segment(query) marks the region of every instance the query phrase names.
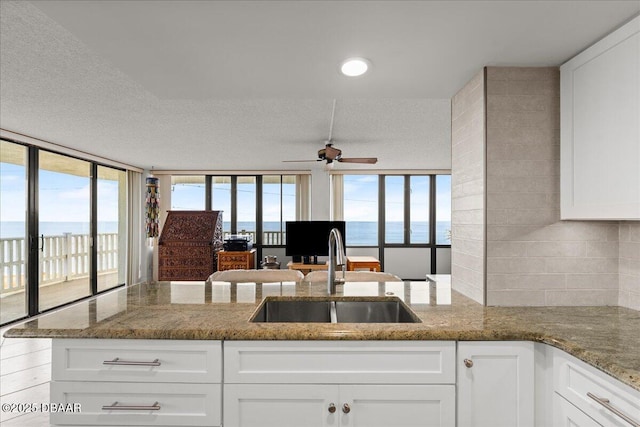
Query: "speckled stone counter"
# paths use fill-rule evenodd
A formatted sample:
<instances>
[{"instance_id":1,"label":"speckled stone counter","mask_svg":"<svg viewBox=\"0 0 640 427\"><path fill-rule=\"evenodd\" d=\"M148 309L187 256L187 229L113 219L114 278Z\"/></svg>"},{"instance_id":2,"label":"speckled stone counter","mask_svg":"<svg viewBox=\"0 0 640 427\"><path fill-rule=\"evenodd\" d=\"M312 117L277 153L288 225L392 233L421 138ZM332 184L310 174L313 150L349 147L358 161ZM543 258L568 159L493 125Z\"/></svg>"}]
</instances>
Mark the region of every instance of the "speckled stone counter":
<instances>
[{"instance_id":1,"label":"speckled stone counter","mask_svg":"<svg viewBox=\"0 0 640 427\"><path fill-rule=\"evenodd\" d=\"M247 284L182 282L176 283L141 284L118 290L25 323L6 332L5 337L159 339L232 340L526 340L545 343L557 347L600 369L635 389L640 391L640 312L618 307L484 307L444 286L426 282L349 283L338 287L338 297L398 296L420 317L421 323L368 324L356 323L253 323L248 322L264 297L326 297L326 284L294 283Z\"/></svg>"}]
</instances>

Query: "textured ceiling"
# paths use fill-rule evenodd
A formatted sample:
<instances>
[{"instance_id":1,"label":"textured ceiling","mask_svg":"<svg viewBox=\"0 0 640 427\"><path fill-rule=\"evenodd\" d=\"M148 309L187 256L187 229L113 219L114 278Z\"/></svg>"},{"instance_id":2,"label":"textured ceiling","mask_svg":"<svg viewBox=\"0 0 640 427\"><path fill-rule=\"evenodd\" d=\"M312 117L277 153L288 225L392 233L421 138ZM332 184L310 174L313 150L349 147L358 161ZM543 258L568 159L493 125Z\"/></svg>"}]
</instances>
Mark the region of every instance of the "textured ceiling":
<instances>
[{"instance_id":1,"label":"textured ceiling","mask_svg":"<svg viewBox=\"0 0 640 427\"><path fill-rule=\"evenodd\" d=\"M449 1L311 2L177 1L0 1L0 127L137 166L160 169L305 169L321 166L313 163L281 163L285 159L312 159L328 135L333 97L337 99L334 133L336 144L349 157L379 156L379 169L450 168L449 98L485 65L547 66L560 64L640 12L640 1ZM337 74L339 62L351 55L365 56L374 64L371 73L353 80Z\"/></svg>"}]
</instances>

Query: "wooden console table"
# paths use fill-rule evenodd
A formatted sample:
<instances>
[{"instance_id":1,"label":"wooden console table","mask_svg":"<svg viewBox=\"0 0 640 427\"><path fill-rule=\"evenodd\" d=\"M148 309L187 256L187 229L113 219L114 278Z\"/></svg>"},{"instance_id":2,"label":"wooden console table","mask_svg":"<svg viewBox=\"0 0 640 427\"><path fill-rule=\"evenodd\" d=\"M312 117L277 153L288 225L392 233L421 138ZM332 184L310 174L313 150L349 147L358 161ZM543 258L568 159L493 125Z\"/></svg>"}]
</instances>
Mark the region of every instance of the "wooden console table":
<instances>
[{"instance_id":1,"label":"wooden console table","mask_svg":"<svg viewBox=\"0 0 640 427\"><path fill-rule=\"evenodd\" d=\"M249 251L222 251L218 252L218 261L217 270L221 271L239 269L255 269L255 258L256 248Z\"/></svg>"},{"instance_id":2,"label":"wooden console table","mask_svg":"<svg viewBox=\"0 0 640 427\"><path fill-rule=\"evenodd\" d=\"M380 272L381 270L380 261L374 257L366 256L347 256L347 271L354 271L358 269L368 269L369 271Z\"/></svg>"},{"instance_id":3,"label":"wooden console table","mask_svg":"<svg viewBox=\"0 0 640 427\"><path fill-rule=\"evenodd\" d=\"M328 270L328 263L320 264L315 264L295 263L291 261L287 263L288 269L293 270L300 270L304 275L312 271L324 270Z\"/></svg>"}]
</instances>

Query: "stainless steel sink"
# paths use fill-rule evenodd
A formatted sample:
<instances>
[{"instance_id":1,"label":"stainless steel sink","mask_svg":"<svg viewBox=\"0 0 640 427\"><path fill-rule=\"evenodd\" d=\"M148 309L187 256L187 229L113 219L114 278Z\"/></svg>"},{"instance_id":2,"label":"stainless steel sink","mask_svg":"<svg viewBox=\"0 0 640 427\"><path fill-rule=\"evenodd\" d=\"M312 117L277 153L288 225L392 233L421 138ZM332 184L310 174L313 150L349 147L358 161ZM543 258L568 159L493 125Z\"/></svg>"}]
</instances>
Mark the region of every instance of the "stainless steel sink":
<instances>
[{"instance_id":1,"label":"stainless steel sink","mask_svg":"<svg viewBox=\"0 0 640 427\"><path fill-rule=\"evenodd\" d=\"M290 298L266 297L250 320L252 322L293 322L316 323L421 323L420 319L397 297L384 297L371 299L358 297L353 298L347 297L319 298Z\"/></svg>"},{"instance_id":2,"label":"stainless steel sink","mask_svg":"<svg viewBox=\"0 0 640 427\"><path fill-rule=\"evenodd\" d=\"M252 322L320 322L327 323L331 322L331 301L303 300L272 300L267 297L260 306L254 315L251 319Z\"/></svg>"}]
</instances>

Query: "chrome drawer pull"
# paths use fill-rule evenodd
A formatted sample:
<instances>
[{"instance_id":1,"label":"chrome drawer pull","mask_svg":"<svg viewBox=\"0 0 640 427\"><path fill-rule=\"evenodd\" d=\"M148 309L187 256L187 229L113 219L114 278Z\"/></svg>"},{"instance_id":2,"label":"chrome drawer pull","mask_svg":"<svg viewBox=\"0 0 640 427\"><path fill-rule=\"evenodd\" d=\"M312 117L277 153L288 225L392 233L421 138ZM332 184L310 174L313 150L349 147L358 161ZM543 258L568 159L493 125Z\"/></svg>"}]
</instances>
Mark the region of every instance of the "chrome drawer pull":
<instances>
[{"instance_id":1,"label":"chrome drawer pull","mask_svg":"<svg viewBox=\"0 0 640 427\"><path fill-rule=\"evenodd\" d=\"M158 358L150 362L138 361L126 361L116 357L116 358L110 361L103 361L103 365L119 365L140 366L160 366L161 364Z\"/></svg>"},{"instance_id":2,"label":"chrome drawer pull","mask_svg":"<svg viewBox=\"0 0 640 427\"><path fill-rule=\"evenodd\" d=\"M123 410L146 411L150 410L157 411L161 409L161 407L157 401L153 403L153 404L149 406L127 405L118 405L117 401L112 404L113 405L108 405L102 406L102 410Z\"/></svg>"},{"instance_id":3,"label":"chrome drawer pull","mask_svg":"<svg viewBox=\"0 0 640 427\"><path fill-rule=\"evenodd\" d=\"M636 421L618 409L613 406L608 399L599 397L587 391L587 396L594 400L618 416L631 425L635 427L640 427L640 423Z\"/></svg>"}]
</instances>

